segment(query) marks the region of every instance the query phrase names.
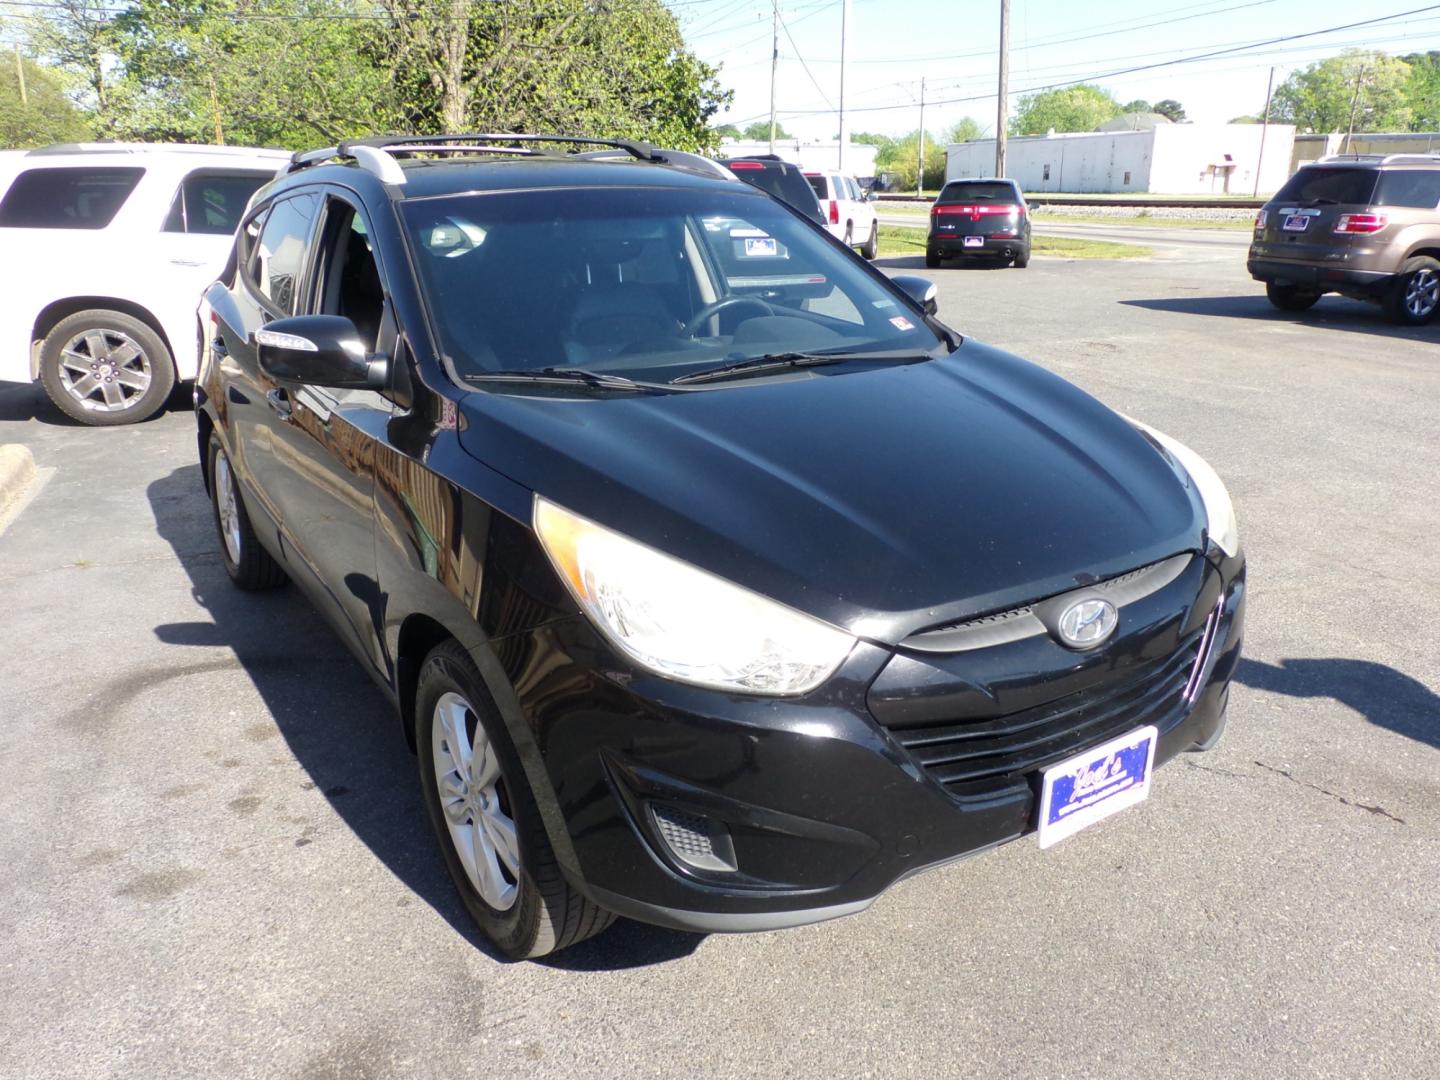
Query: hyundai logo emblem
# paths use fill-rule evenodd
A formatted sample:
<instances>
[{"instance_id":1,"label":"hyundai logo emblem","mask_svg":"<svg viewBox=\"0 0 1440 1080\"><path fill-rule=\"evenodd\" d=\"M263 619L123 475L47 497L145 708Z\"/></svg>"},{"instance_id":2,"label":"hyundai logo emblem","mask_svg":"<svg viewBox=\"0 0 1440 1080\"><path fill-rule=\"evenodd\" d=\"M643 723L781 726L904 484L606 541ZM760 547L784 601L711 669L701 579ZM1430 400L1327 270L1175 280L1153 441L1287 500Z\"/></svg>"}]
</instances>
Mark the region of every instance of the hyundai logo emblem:
<instances>
[{"instance_id":1,"label":"hyundai logo emblem","mask_svg":"<svg viewBox=\"0 0 1440 1080\"><path fill-rule=\"evenodd\" d=\"M1099 645L1110 637L1119 622L1117 608L1107 599L1092 596L1077 600L1063 610L1056 625L1059 637L1064 644L1074 649L1086 649Z\"/></svg>"}]
</instances>

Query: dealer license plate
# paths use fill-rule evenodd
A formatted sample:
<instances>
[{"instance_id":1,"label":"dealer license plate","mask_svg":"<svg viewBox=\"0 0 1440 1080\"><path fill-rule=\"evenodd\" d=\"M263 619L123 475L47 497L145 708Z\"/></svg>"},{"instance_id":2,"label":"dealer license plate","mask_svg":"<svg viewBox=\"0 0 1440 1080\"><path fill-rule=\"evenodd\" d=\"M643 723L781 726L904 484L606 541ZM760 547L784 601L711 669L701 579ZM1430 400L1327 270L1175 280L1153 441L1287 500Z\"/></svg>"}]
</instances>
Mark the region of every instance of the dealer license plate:
<instances>
[{"instance_id":1,"label":"dealer license plate","mask_svg":"<svg viewBox=\"0 0 1440 1080\"><path fill-rule=\"evenodd\" d=\"M963 239L963 246L968 248L975 247L983 247L984 243L984 236L965 236Z\"/></svg>"},{"instance_id":2,"label":"dealer license plate","mask_svg":"<svg viewBox=\"0 0 1440 1080\"><path fill-rule=\"evenodd\" d=\"M1306 230L1310 220L1309 216L1302 214L1293 214L1285 217L1282 226L1283 231L1301 232Z\"/></svg>"},{"instance_id":3,"label":"dealer license plate","mask_svg":"<svg viewBox=\"0 0 1440 1080\"><path fill-rule=\"evenodd\" d=\"M1141 802L1148 794L1158 732L1154 726L1146 726L1050 767L1043 775L1038 834L1039 846L1045 848L1112 814Z\"/></svg>"}]
</instances>

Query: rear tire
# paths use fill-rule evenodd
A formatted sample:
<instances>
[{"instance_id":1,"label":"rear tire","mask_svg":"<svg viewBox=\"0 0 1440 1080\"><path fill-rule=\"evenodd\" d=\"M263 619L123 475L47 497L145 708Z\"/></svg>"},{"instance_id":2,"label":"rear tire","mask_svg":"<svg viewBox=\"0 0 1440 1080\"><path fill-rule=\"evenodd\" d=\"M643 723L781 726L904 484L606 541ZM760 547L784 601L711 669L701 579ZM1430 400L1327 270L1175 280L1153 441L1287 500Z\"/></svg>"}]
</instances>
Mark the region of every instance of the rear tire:
<instances>
[{"instance_id":1,"label":"rear tire","mask_svg":"<svg viewBox=\"0 0 1440 1080\"><path fill-rule=\"evenodd\" d=\"M105 309L92 309L76 313L60 321L44 338L39 365L40 382L50 399L65 415L90 426L116 426L142 421L156 414L164 405L176 382L174 360L160 335L147 324L127 314Z\"/></svg>"},{"instance_id":2,"label":"rear tire","mask_svg":"<svg viewBox=\"0 0 1440 1080\"><path fill-rule=\"evenodd\" d=\"M260 543L254 533L240 493L238 481L218 436L212 432L208 446L207 464L213 516L224 567L235 586L246 591L257 591L276 587L287 581L284 570Z\"/></svg>"},{"instance_id":3,"label":"rear tire","mask_svg":"<svg viewBox=\"0 0 1440 1080\"><path fill-rule=\"evenodd\" d=\"M1302 290L1295 286L1266 283L1266 294L1271 304L1278 309L1290 312L1299 312L1307 310L1315 304L1321 296L1318 292Z\"/></svg>"},{"instance_id":4,"label":"rear tire","mask_svg":"<svg viewBox=\"0 0 1440 1080\"><path fill-rule=\"evenodd\" d=\"M927 250L925 257L925 266L929 269L935 269L940 267L941 263L941 257L936 253Z\"/></svg>"},{"instance_id":5,"label":"rear tire","mask_svg":"<svg viewBox=\"0 0 1440 1080\"><path fill-rule=\"evenodd\" d=\"M416 702L417 747L423 799L447 868L465 907L483 933L500 950L513 959L538 958L573 945L606 929L616 918L571 887L559 867L529 785L498 712L467 652L455 641L438 645L425 660L419 675Z\"/></svg>"},{"instance_id":6,"label":"rear tire","mask_svg":"<svg viewBox=\"0 0 1440 1080\"><path fill-rule=\"evenodd\" d=\"M1027 267L1030 259L1030 249L1027 247L1017 252L1011 263L1013 267L1022 269Z\"/></svg>"},{"instance_id":7,"label":"rear tire","mask_svg":"<svg viewBox=\"0 0 1440 1080\"><path fill-rule=\"evenodd\" d=\"M878 222L872 224L868 239L861 249L862 256L867 260L874 260L878 254Z\"/></svg>"},{"instance_id":8,"label":"rear tire","mask_svg":"<svg viewBox=\"0 0 1440 1080\"><path fill-rule=\"evenodd\" d=\"M1440 309L1440 261L1425 255L1407 260L1385 294L1383 304L1387 317L1399 325L1418 326L1428 324Z\"/></svg>"}]
</instances>

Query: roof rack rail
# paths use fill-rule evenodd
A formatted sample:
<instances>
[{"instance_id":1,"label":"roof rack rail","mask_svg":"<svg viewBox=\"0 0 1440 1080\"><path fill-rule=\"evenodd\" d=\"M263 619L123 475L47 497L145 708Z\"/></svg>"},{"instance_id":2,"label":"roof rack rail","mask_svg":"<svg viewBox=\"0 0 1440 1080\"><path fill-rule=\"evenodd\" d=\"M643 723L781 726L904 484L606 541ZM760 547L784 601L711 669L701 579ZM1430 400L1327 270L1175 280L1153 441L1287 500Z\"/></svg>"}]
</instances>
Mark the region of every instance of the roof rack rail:
<instances>
[{"instance_id":1,"label":"roof rack rail","mask_svg":"<svg viewBox=\"0 0 1440 1080\"><path fill-rule=\"evenodd\" d=\"M622 151L634 158L646 161L659 160L651 146L639 141L543 134L485 133L458 133L434 135L395 135L343 141L332 147L295 153L285 172L289 173L338 158L352 160L385 183L400 185L405 183L405 174L399 167L396 156L435 153L452 154L456 153L552 156L527 144L557 143L611 148L606 154ZM571 152L563 156L585 156L578 152Z\"/></svg>"},{"instance_id":2,"label":"roof rack rail","mask_svg":"<svg viewBox=\"0 0 1440 1080\"><path fill-rule=\"evenodd\" d=\"M1415 152L1380 154L1376 153L1351 153L1328 155L1319 159L1316 163L1346 162L1380 164L1413 162L1425 164L1440 163L1440 151L1434 152Z\"/></svg>"}]
</instances>

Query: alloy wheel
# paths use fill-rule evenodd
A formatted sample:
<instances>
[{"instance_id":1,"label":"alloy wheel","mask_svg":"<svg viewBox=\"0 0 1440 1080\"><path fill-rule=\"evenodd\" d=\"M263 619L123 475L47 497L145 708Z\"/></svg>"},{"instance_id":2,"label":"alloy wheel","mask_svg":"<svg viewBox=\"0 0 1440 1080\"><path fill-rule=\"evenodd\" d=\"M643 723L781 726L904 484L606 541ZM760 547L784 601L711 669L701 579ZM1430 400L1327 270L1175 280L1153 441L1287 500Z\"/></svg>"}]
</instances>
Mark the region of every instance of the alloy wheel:
<instances>
[{"instance_id":1,"label":"alloy wheel","mask_svg":"<svg viewBox=\"0 0 1440 1080\"><path fill-rule=\"evenodd\" d=\"M458 693L448 692L439 697L434 710L431 740L439 798L453 846L470 882L487 905L498 912L511 909L518 898L521 864L518 835L495 748L468 702Z\"/></svg>"},{"instance_id":2,"label":"alloy wheel","mask_svg":"<svg viewBox=\"0 0 1440 1080\"><path fill-rule=\"evenodd\" d=\"M241 556L241 529L234 478L226 456L223 451L216 454L214 472L215 496L221 534L229 557L233 564L239 564Z\"/></svg>"},{"instance_id":3,"label":"alloy wheel","mask_svg":"<svg viewBox=\"0 0 1440 1080\"><path fill-rule=\"evenodd\" d=\"M1431 315L1440 304L1440 274L1427 268L1414 272L1406 284L1404 302L1407 311L1413 318L1422 319Z\"/></svg>"},{"instance_id":4,"label":"alloy wheel","mask_svg":"<svg viewBox=\"0 0 1440 1080\"><path fill-rule=\"evenodd\" d=\"M143 349L127 334L119 330L99 328L87 330L71 338L61 350L59 362L59 378L64 391L86 410L109 413L119 412L132 407L144 396L152 382L151 364Z\"/></svg>"}]
</instances>

